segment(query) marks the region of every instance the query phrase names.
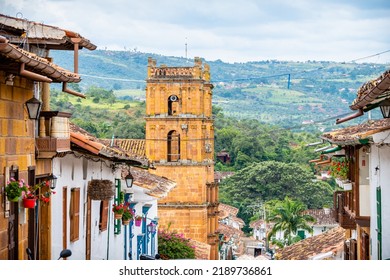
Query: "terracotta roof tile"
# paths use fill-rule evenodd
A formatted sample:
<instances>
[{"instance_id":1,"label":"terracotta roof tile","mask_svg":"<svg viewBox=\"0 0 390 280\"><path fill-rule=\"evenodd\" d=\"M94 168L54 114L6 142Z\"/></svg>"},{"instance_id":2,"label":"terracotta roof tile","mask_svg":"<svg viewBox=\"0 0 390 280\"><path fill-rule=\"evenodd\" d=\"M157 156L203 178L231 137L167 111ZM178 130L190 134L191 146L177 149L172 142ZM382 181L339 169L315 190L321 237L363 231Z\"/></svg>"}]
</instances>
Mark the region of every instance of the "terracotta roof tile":
<instances>
[{"instance_id":1,"label":"terracotta roof tile","mask_svg":"<svg viewBox=\"0 0 390 280\"><path fill-rule=\"evenodd\" d=\"M309 209L303 212L306 214L310 215L316 219L316 220L313 225L323 226L328 225L336 225L338 224L335 219L334 216L334 209L329 209L329 211L324 209Z\"/></svg>"},{"instance_id":2,"label":"terracotta roof tile","mask_svg":"<svg viewBox=\"0 0 390 280\"><path fill-rule=\"evenodd\" d=\"M335 144L342 144L355 143L357 144L364 140L369 140L372 135L379 132L390 129L390 119L382 119L378 120L371 120L363 124L358 125L332 131L333 132L324 133L321 138Z\"/></svg>"},{"instance_id":3,"label":"terracotta roof tile","mask_svg":"<svg viewBox=\"0 0 390 280\"><path fill-rule=\"evenodd\" d=\"M243 231L237 229L231 226L220 223L219 223L217 231L225 236L228 240L232 237L234 236L238 237L242 237L244 235Z\"/></svg>"},{"instance_id":4,"label":"terracotta roof tile","mask_svg":"<svg viewBox=\"0 0 390 280\"><path fill-rule=\"evenodd\" d=\"M96 45L92 44L89 40L83 37L79 34L75 32L57 27L24 19L12 17L6 15L0 14L0 25L1 27L0 34L4 35L10 39L11 43L19 44L25 41L31 44L36 44L43 43L47 49L52 49L73 50L72 38L76 38L79 39L79 48L85 47L90 50L96 50Z\"/></svg>"},{"instance_id":5,"label":"terracotta roof tile","mask_svg":"<svg viewBox=\"0 0 390 280\"><path fill-rule=\"evenodd\" d=\"M377 99L382 99L390 96L390 70L387 70L377 78L369 81L363 84L358 90L357 94L357 98L355 99L350 107L353 111L364 107L370 104L375 103Z\"/></svg>"},{"instance_id":6,"label":"terracotta roof tile","mask_svg":"<svg viewBox=\"0 0 390 280\"><path fill-rule=\"evenodd\" d=\"M219 217L220 219L225 217L232 216L237 216L239 209L237 208L226 204L220 203L218 207L219 215Z\"/></svg>"},{"instance_id":7,"label":"terracotta roof tile","mask_svg":"<svg viewBox=\"0 0 390 280\"><path fill-rule=\"evenodd\" d=\"M210 255L211 245L204 243L191 239L190 240L190 245L195 247L195 255L196 259L201 260L208 260L210 259Z\"/></svg>"},{"instance_id":8,"label":"terracotta roof tile","mask_svg":"<svg viewBox=\"0 0 390 280\"><path fill-rule=\"evenodd\" d=\"M146 193L147 194L154 197L161 198L165 197L171 190L177 186L177 183L164 177L158 176L150 173L144 169L134 167L130 167L130 171L134 179L134 184L140 187L144 188L148 190ZM123 179L128 173L128 169L123 167L122 174Z\"/></svg>"},{"instance_id":9,"label":"terracotta roof tile","mask_svg":"<svg viewBox=\"0 0 390 280\"><path fill-rule=\"evenodd\" d=\"M308 260L314 256L322 253L331 252L335 253L339 251L343 248L345 234L345 230L338 226L319 235L307 238L284 248L276 251L275 258L279 260Z\"/></svg>"},{"instance_id":10,"label":"terracotta roof tile","mask_svg":"<svg viewBox=\"0 0 390 280\"><path fill-rule=\"evenodd\" d=\"M119 147L112 146L114 147L107 146L106 141L97 138L80 127L72 123L70 123L71 142L81 148L87 151L96 155L102 156L115 161L124 161L131 162L136 165L143 165L147 167L148 163L145 159L141 158L137 155L133 155L123 150Z\"/></svg>"}]
</instances>

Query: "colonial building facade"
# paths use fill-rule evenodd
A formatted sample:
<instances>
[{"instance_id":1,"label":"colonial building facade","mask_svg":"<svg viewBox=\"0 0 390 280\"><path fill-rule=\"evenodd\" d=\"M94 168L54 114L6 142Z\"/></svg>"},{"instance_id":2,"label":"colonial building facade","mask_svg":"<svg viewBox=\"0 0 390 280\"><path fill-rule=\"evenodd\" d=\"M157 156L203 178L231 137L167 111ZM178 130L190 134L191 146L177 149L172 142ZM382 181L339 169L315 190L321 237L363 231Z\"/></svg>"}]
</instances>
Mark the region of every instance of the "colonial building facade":
<instances>
[{"instance_id":1,"label":"colonial building facade","mask_svg":"<svg viewBox=\"0 0 390 280\"><path fill-rule=\"evenodd\" d=\"M213 86L210 82L209 65L203 64L200 58L195 58L193 67L168 67L164 65L157 67L155 59L149 58L146 85L146 155L155 169L150 172L166 177L176 182L177 186L166 198L159 201L159 226L182 233L187 237L210 245L210 259L218 259L218 235L216 231L218 222L217 212L218 202L218 187L214 180L214 124L212 116L212 92Z\"/></svg>"}]
</instances>

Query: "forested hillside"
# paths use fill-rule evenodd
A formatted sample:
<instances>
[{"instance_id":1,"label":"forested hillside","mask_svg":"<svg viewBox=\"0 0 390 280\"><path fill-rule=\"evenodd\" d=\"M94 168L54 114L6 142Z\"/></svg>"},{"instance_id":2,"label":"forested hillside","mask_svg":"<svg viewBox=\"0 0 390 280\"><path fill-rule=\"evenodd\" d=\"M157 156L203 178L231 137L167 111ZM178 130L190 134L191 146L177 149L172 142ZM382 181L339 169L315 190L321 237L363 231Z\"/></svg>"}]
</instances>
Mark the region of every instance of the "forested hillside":
<instances>
[{"instance_id":1,"label":"forested hillside","mask_svg":"<svg viewBox=\"0 0 390 280\"><path fill-rule=\"evenodd\" d=\"M265 123L274 124L287 128L302 129L309 131L329 129L334 125L337 116L350 113L349 105L356 95L357 89L365 82L370 79L375 78L385 71L389 66L383 64L347 63L339 63L323 61L290 62L273 60L242 63L225 63L217 59L216 61L204 61L210 65L212 82L215 86L214 90L213 103L224 109L225 114L240 119L255 119ZM164 64L168 66L193 66L193 59L186 59L182 57L167 57L156 54L144 53L133 51L107 51L103 50L89 51L82 50L80 54L79 70L83 79L79 86L82 91L94 86L114 91L117 96L124 98L144 98L144 91L148 56L157 59L158 65ZM72 52L53 52L54 61L68 69L72 69L73 64Z\"/></svg>"}]
</instances>

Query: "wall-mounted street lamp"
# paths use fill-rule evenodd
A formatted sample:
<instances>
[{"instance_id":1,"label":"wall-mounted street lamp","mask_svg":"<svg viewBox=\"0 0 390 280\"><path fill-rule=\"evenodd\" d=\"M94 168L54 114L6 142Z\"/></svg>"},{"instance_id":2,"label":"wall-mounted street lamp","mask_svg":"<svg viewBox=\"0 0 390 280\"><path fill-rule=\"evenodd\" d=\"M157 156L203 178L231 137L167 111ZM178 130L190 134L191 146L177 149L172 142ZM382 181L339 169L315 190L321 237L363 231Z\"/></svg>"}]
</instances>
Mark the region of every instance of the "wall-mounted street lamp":
<instances>
[{"instance_id":1,"label":"wall-mounted street lamp","mask_svg":"<svg viewBox=\"0 0 390 280\"><path fill-rule=\"evenodd\" d=\"M379 104L380 108L380 109L382 113L383 118L390 118L390 99L387 99L383 101Z\"/></svg>"},{"instance_id":2,"label":"wall-mounted street lamp","mask_svg":"<svg viewBox=\"0 0 390 280\"><path fill-rule=\"evenodd\" d=\"M147 228L148 232L153 234L156 233L156 224L152 222L150 222L147 226Z\"/></svg>"},{"instance_id":3,"label":"wall-mounted street lamp","mask_svg":"<svg viewBox=\"0 0 390 280\"><path fill-rule=\"evenodd\" d=\"M52 174L48 176L47 179L47 180L51 181L51 185L50 187L51 189L55 189L56 187L57 181L57 177L53 174Z\"/></svg>"},{"instance_id":4,"label":"wall-mounted street lamp","mask_svg":"<svg viewBox=\"0 0 390 280\"><path fill-rule=\"evenodd\" d=\"M41 108L42 102L37 99L38 98L33 97L32 98L27 101L26 100L26 105L29 117L31 119L37 120L38 119Z\"/></svg>"},{"instance_id":5,"label":"wall-mounted street lamp","mask_svg":"<svg viewBox=\"0 0 390 280\"><path fill-rule=\"evenodd\" d=\"M127 188L131 188L132 187L134 178L133 177L130 172L130 170L128 174L125 178L125 180Z\"/></svg>"}]
</instances>

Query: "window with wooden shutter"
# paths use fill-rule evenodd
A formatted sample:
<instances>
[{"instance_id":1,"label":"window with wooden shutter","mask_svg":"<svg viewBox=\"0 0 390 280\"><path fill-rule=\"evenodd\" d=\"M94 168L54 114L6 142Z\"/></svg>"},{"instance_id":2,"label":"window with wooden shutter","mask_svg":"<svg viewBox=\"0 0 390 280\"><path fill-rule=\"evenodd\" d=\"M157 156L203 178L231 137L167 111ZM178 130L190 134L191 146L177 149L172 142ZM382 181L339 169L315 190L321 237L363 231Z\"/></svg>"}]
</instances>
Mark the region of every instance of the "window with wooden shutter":
<instances>
[{"instance_id":1,"label":"window with wooden shutter","mask_svg":"<svg viewBox=\"0 0 390 280\"><path fill-rule=\"evenodd\" d=\"M71 190L71 194L70 215L70 241L73 242L77 241L79 238L79 231L80 211L80 188L74 188Z\"/></svg>"},{"instance_id":2,"label":"window with wooden shutter","mask_svg":"<svg viewBox=\"0 0 390 280\"><path fill-rule=\"evenodd\" d=\"M100 231L104 231L107 230L108 219L109 201L107 200L102 200L100 204L100 214L99 229Z\"/></svg>"}]
</instances>

